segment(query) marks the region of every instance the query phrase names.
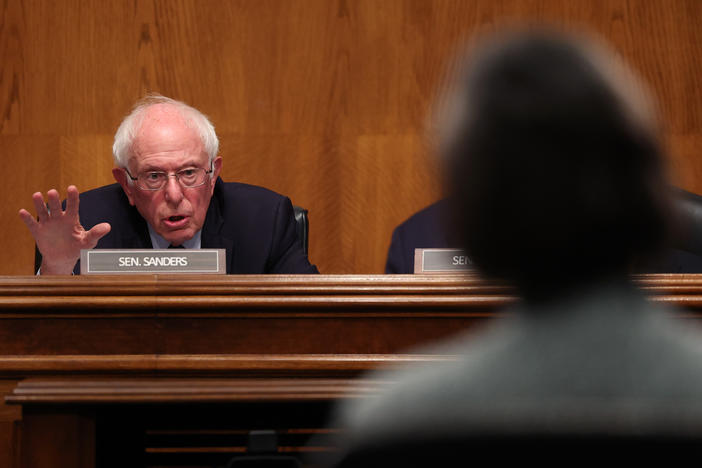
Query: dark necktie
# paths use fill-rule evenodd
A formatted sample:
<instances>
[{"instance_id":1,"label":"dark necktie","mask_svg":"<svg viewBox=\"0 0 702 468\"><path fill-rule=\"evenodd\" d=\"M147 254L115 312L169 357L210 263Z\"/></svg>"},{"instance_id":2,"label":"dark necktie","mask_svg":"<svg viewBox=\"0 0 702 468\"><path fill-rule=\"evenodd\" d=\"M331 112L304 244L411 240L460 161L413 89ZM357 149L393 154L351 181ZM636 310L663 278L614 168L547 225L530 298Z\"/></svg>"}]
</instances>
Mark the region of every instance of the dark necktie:
<instances>
[{"instance_id":1,"label":"dark necktie","mask_svg":"<svg viewBox=\"0 0 702 468\"><path fill-rule=\"evenodd\" d=\"M170 244L168 247L168 249L184 249L184 246L182 244L177 246Z\"/></svg>"}]
</instances>

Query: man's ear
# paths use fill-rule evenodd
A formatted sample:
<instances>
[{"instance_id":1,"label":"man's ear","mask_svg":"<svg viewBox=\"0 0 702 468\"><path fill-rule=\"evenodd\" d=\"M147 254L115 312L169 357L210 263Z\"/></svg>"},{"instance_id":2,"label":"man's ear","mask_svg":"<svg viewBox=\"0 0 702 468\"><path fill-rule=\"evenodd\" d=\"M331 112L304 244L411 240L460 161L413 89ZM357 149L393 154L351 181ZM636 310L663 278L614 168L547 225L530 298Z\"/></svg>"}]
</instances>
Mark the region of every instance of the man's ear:
<instances>
[{"instance_id":1,"label":"man's ear","mask_svg":"<svg viewBox=\"0 0 702 468\"><path fill-rule=\"evenodd\" d=\"M222 165L222 158L218 156L214 160L212 165L213 169L212 176L210 180L211 186L211 194L213 193L217 178L219 177L221 171Z\"/></svg>"},{"instance_id":2,"label":"man's ear","mask_svg":"<svg viewBox=\"0 0 702 468\"><path fill-rule=\"evenodd\" d=\"M135 205L133 196L134 186L130 182L127 175L125 170L121 168L113 168L112 173L115 180L120 184L128 199L130 204L133 206Z\"/></svg>"}]
</instances>

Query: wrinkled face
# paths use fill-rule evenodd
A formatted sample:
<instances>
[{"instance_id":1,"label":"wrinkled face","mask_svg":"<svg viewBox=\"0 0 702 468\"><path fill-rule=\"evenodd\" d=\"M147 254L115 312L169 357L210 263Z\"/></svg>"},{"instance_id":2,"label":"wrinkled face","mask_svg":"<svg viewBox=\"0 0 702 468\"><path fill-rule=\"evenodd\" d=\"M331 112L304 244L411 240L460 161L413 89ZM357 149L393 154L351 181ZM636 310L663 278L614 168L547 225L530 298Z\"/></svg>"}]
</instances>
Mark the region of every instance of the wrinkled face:
<instances>
[{"instance_id":1,"label":"wrinkled face","mask_svg":"<svg viewBox=\"0 0 702 468\"><path fill-rule=\"evenodd\" d=\"M216 181L221 169L221 158L217 157L213 163L213 172L209 174L204 185L192 188L183 188L175 177L170 176L164 188L153 191L141 190L129 177L124 169L118 168L113 169L113 175L121 185L130 202L159 235L174 245L179 245L190 239L202 228ZM201 140L196 131L190 128L177 110L167 104L157 104L146 110L141 126L134 140L131 150L131 156L127 165L130 173L135 177L145 171L161 171L173 174L185 168L199 168L210 170L208 158Z\"/></svg>"}]
</instances>

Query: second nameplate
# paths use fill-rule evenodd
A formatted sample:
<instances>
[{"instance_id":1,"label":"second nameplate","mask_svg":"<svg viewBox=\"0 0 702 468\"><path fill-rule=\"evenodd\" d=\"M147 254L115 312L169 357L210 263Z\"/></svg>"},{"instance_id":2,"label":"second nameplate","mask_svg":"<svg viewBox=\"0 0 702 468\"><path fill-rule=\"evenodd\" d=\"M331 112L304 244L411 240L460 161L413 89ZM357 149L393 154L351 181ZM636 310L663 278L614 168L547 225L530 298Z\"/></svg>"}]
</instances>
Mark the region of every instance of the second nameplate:
<instances>
[{"instance_id":1,"label":"second nameplate","mask_svg":"<svg viewBox=\"0 0 702 468\"><path fill-rule=\"evenodd\" d=\"M219 274L226 274L225 249L89 249L83 249L81 253L81 274L133 274L166 273Z\"/></svg>"},{"instance_id":2,"label":"second nameplate","mask_svg":"<svg viewBox=\"0 0 702 468\"><path fill-rule=\"evenodd\" d=\"M471 261L461 249L443 249L433 248L421 249L415 249L415 256L414 273L461 273L471 269Z\"/></svg>"}]
</instances>

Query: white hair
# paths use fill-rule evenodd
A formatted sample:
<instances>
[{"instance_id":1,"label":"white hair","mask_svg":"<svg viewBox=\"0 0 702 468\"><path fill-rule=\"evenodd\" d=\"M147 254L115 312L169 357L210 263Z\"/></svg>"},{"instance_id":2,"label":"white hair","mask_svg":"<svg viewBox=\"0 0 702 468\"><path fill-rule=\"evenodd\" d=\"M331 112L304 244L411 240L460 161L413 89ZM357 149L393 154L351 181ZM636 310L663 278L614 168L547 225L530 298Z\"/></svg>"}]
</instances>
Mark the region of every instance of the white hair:
<instances>
[{"instance_id":1,"label":"white hair","mask_svg":"<svg viewBox=\"0 0 702 468\"><path fill-rule=\"evenodd\" d=\"M198 110L182 102L157 94L149 94L137 102L130 113L124 118L116 132L112 149L115 166L126 169L134 140L141 126L145 112L152 106L160 104L168 104L178 110L188 126L194 129L199 135L209 159L208 165L211 165L218 153L219 141L213 125L207 117Z\"/></svg>"}]
</instances>

